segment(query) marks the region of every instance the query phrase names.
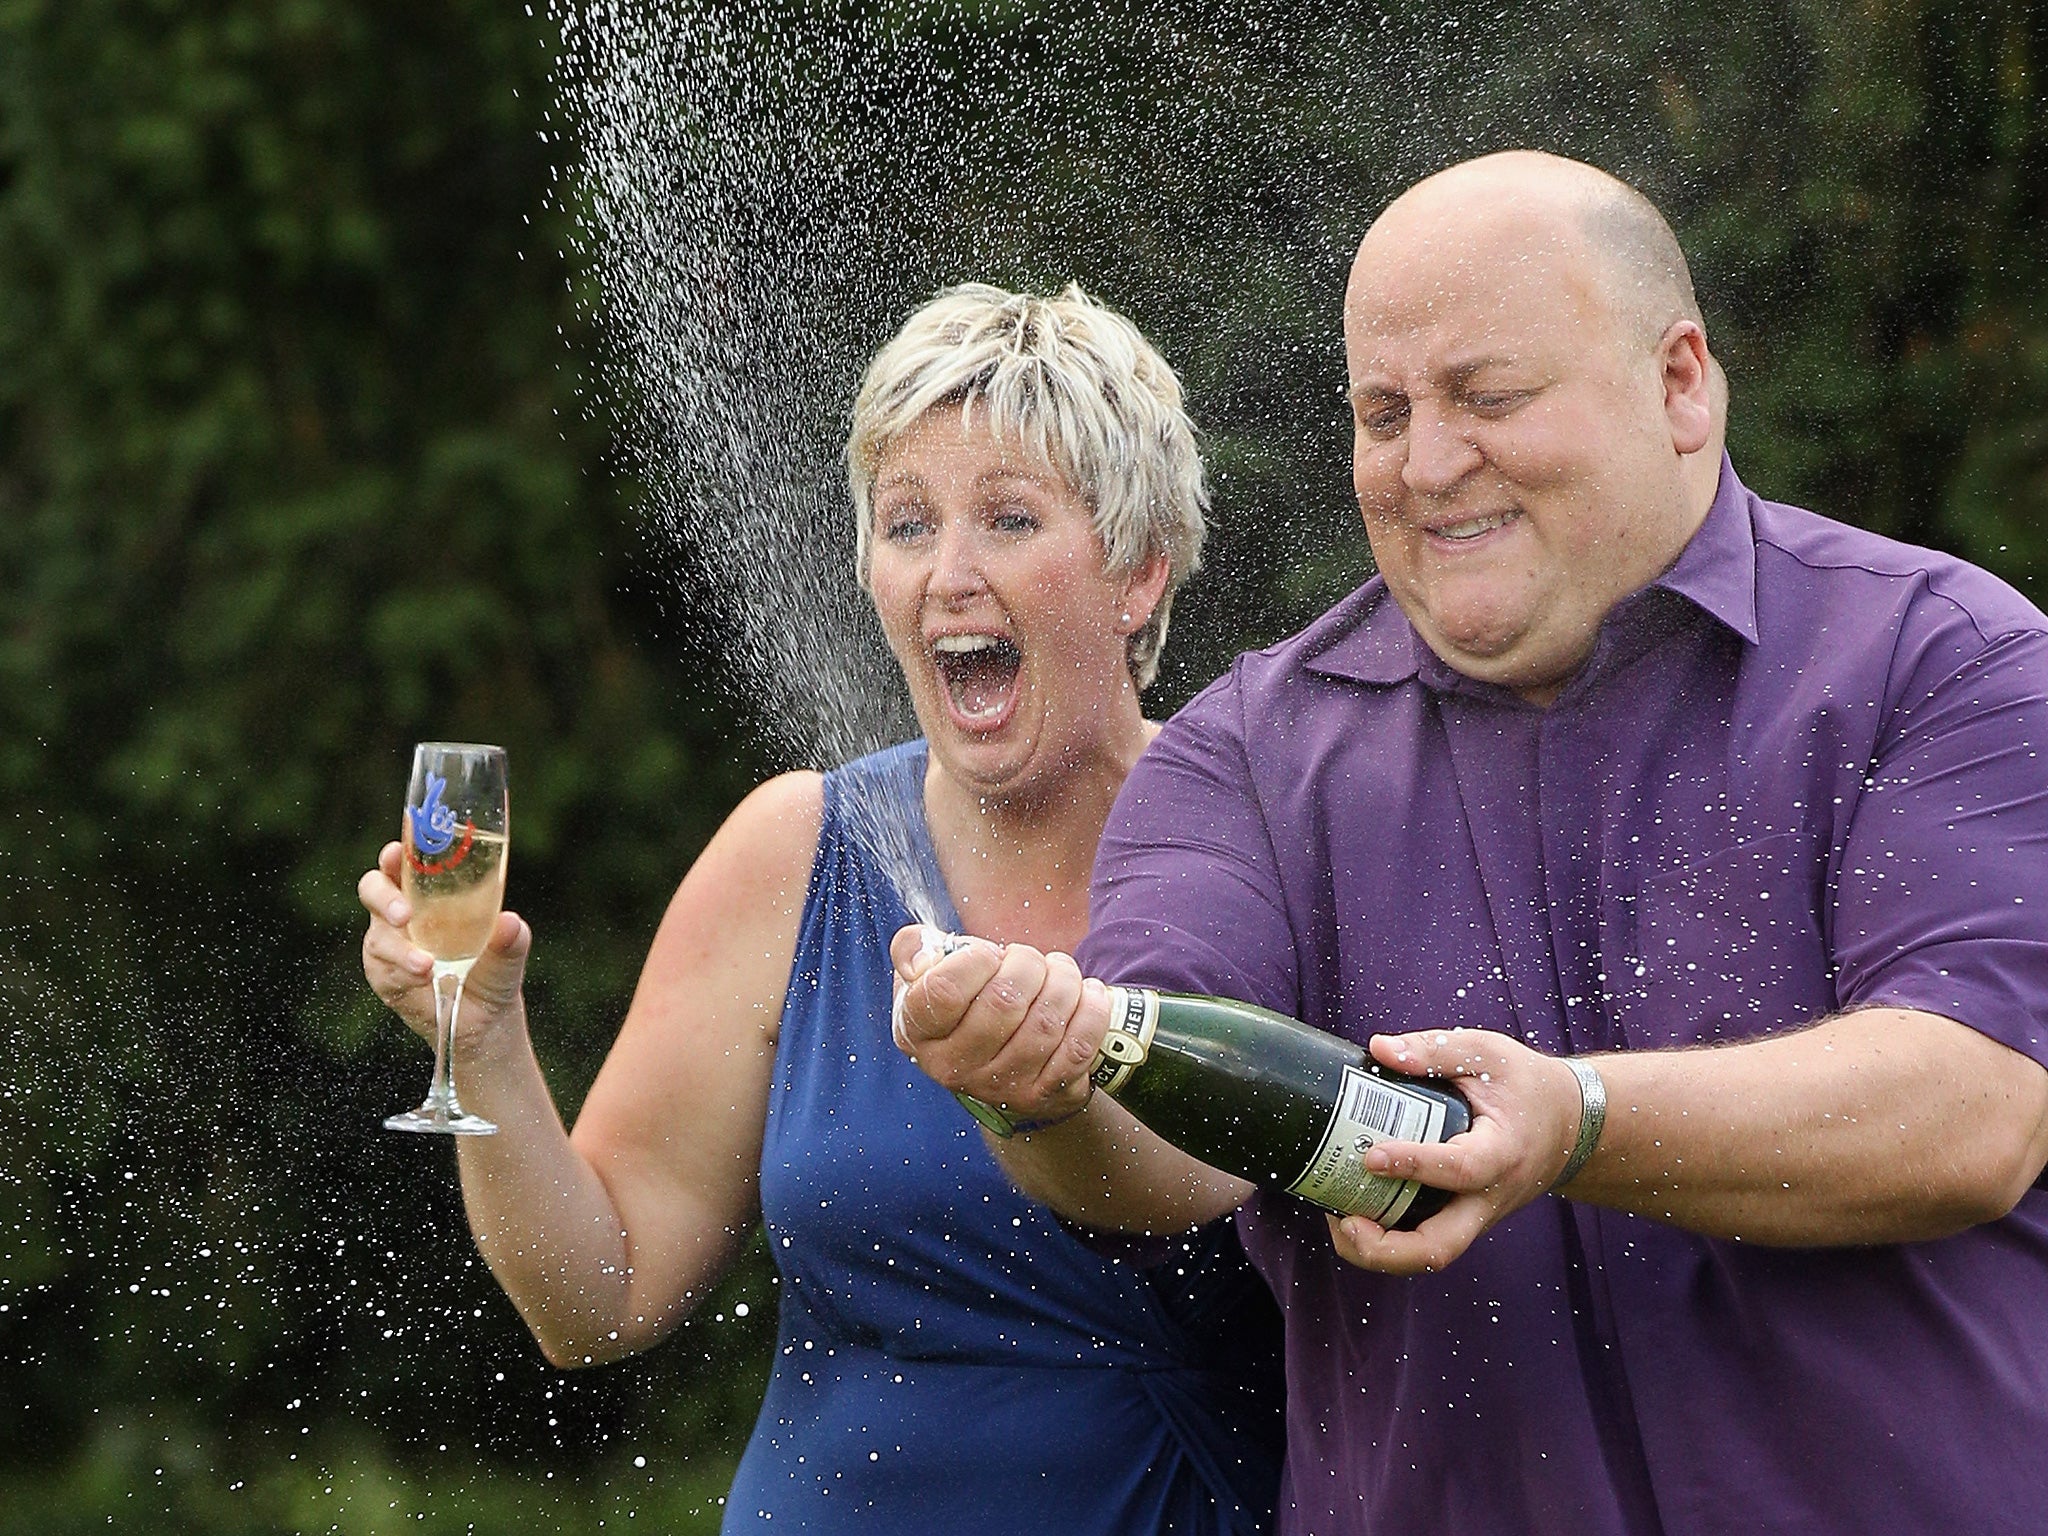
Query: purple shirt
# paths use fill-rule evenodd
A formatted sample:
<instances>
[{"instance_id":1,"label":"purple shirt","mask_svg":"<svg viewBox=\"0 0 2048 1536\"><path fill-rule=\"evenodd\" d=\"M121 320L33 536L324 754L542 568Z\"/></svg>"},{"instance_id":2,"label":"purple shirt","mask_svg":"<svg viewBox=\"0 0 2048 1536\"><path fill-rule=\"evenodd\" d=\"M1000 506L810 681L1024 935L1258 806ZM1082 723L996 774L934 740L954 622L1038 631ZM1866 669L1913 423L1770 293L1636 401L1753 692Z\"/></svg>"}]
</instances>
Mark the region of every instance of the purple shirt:
<instances>
[{"instance_id":1,"label":"purple shirt","mask_svg":"<svg viewBox=\"0 0 2048 1536\"><path fill-rule=\"evenodd\" d=\"M1547 1053L1647 1048L1751 1037L1864 1003L1938 1012L2048 1063L2048 621L1988 573L1748 494L1726 463L1710 515L1672 570L1613 611L1584 670L1546 711L1452 671L1427 649L1377 578L1295 638L1240 660L1171 722L1130 775L1101 846L1083 966L1091 975L1250 999L1346 1036L1458 1025L1505 1031ZM1335 1259L1321 1214L1290 1195L1261 1191L1239 1217L1249 1252L1286 1310L1289 1444L1281 1533L1411 1533L2037 1532L2048 1525L2048 1190L2037 1184L2008 1217L1941 1241L1856 1249L1768 1249L1550 1197L1511 1215L1438 1276L1376 1277Z\"/></svg>"}]
</instances>

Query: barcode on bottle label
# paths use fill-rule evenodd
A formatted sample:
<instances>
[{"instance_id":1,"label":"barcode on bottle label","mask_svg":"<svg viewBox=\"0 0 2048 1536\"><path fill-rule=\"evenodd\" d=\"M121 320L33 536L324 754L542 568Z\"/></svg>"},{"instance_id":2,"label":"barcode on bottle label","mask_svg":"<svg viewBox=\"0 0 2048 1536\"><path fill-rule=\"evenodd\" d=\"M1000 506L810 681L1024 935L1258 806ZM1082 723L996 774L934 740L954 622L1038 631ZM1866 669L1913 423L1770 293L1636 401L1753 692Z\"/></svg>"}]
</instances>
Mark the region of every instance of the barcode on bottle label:
<instances>
[{"instance_id":1,"label":"barcode on bottle label","mask_svg":"<svg viewBox=\"0 0 2048 1536\"><path fill-rule=\"evenodd\" d=\"M1445 1117L1444 1105L1436 1099L1352 1066L1346 1068L1330 1124L1305 1172L1289 1188L1291 1192L1338 1213L1363 1215L1385 1226L1401 1219L1421 1186L1413 1181L1394 1179L1368 1172L1362 1165L1363 1154L1380 1139L1431 1143L1441 1138Z\"/></svg>"}]
</instances>

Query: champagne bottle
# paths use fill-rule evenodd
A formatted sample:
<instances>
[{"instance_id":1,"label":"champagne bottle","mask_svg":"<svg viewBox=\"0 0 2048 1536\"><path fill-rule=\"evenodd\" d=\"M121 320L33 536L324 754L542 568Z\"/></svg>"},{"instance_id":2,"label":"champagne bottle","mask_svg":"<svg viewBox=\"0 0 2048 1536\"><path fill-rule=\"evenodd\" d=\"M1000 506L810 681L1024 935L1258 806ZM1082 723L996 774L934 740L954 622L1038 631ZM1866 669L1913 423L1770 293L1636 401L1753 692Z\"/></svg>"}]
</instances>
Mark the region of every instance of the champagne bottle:
<instances>
[{"instance_id":1,"label":"champagne bottle","mask_svg":"<svg viewBox=\"0 0 2048 1536\"><path fill-rule=\"evenodd\" d=\"M1467 1130L1471 1122L1468 1104L1448 1085L1384 1071L1360 1045L1259 1006L1218 998L1111 985L1112 1022L1091 1070L1092 1081L1162 1138L1210 1166L1264 1184L1275 1185L1338 1214L1362 1214L1386 1228L1411 1228L1445 1205L1449 1195L1428 1185L1370 1173L1362 1156L1378 1140L1436 1143ZM959 1095L975 1118L1001 1136L1032 1128L1013 1124L996 1107ZM966 941L928 932L924 952L947 953Z\"/></svg>"}]
</instances>

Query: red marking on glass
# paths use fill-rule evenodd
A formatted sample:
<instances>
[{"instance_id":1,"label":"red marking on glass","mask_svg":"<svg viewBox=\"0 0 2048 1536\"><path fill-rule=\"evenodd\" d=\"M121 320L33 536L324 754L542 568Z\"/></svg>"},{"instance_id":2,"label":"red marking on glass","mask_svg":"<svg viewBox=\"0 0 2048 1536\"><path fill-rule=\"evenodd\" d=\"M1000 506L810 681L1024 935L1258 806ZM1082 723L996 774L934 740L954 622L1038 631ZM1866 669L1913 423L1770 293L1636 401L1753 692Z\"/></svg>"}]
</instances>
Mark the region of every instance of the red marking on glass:
<instances>
[{"instance_id":1,"label":"red marking on glass","mask_svg":"<svg viewBox=\"0 0 2048 1536\"><path fill-rule=\"evenodd\" d=\"M473 819L466 822L462 839L446 857L434 862L423 861L408 840L405 846L405 856L415 871L423 875L436 875L453 869L467 858L475 839L476 831Z\"/></svg>"}]
</instances>

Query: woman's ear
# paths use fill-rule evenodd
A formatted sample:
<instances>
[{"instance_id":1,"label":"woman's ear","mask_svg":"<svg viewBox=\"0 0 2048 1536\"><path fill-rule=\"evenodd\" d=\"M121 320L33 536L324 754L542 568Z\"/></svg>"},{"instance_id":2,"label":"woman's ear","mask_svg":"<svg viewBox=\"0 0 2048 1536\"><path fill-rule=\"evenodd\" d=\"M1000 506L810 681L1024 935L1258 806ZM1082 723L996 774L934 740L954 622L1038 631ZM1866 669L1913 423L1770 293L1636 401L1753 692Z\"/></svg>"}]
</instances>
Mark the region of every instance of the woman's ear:
<instances>
[{"instance_id":1,"label":"woman's ear","mask_svg":"<svg viewBox=\"0 0 2048 1536\"><path fill-rule=\"evenodd\" d=\"M1164 593L1170 571L1170 558L1163 552L1154 555L1125 580L1118 629L1126 635L1134 634L1145 626Z\"/></svg>"}]
</instances>

